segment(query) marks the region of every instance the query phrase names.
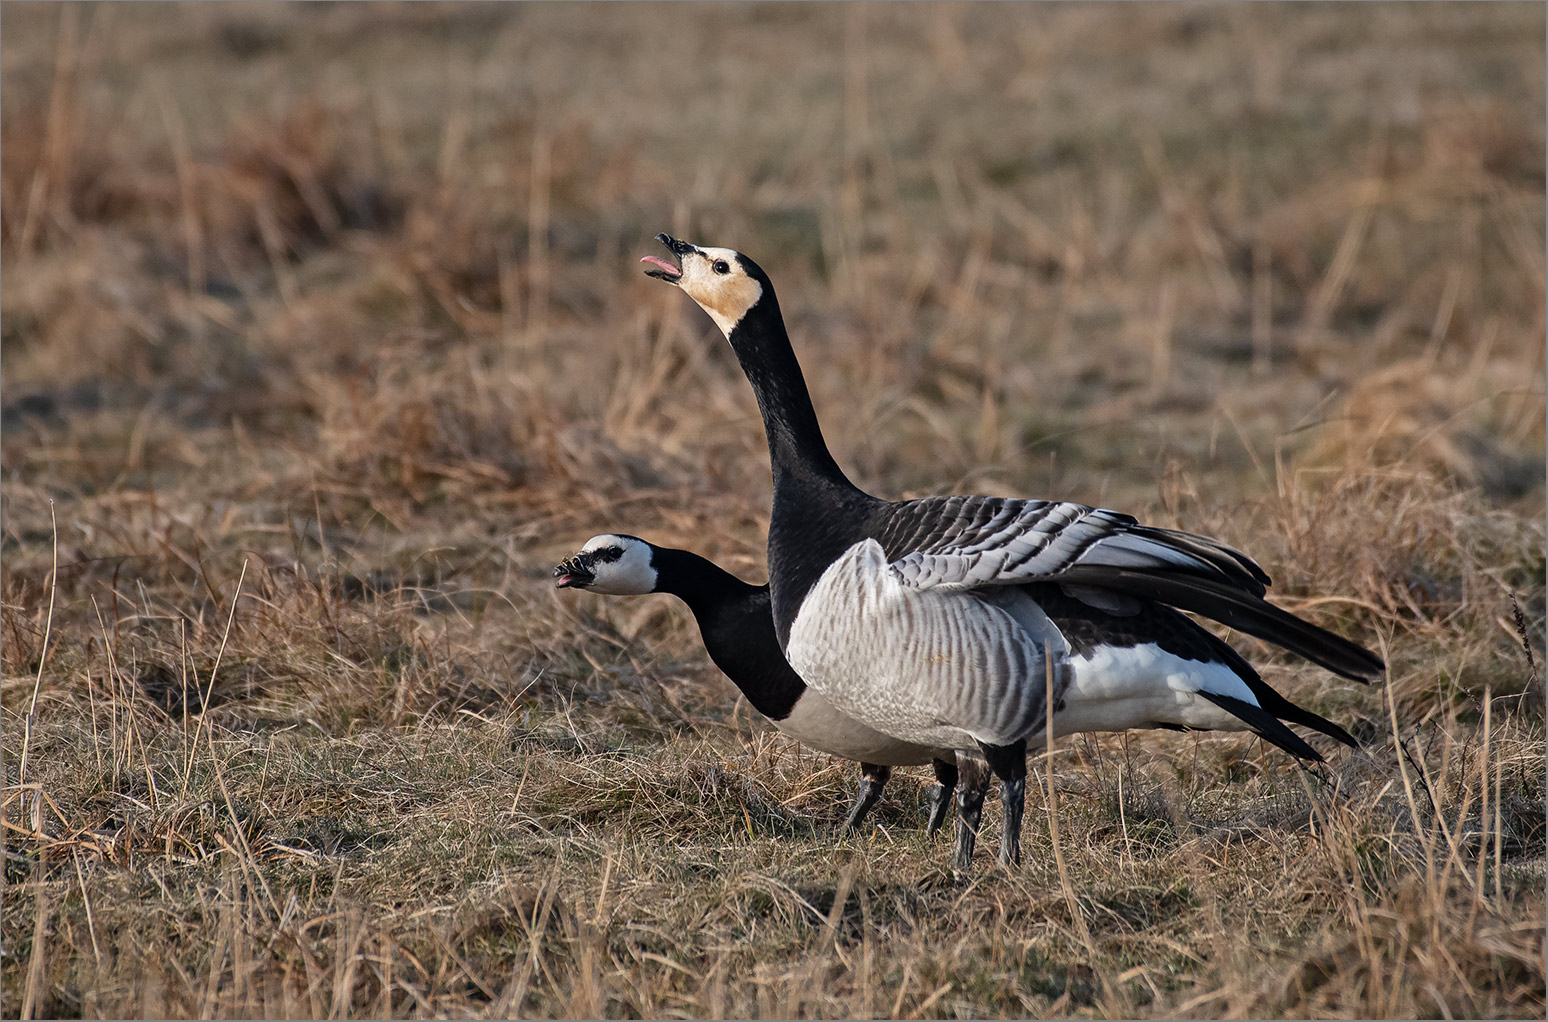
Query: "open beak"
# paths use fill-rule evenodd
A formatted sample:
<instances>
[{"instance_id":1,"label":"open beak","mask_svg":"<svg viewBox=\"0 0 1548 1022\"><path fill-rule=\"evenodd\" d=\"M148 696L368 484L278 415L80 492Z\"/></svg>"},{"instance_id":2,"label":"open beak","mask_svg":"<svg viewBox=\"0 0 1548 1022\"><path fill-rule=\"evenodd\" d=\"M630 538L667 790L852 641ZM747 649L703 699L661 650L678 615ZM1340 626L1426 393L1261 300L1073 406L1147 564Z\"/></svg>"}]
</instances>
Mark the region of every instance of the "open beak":
<instances>
[{"instance_id":1,"label":"open beak","mask_svg":"<svg viewBox=\"0 0 1548 1022\"><path fill-rule=\"evenodd\" d=\"M584 561L582 555L578 554L567 559L553 569L556 588L585 588L595 582L595 574Z\"/></svg>"},{"instance_id":2,"label":"open beak","mask_svg":"<svg viewBox=\"0 0 1548 1022\"><path fill-rule=\"evenodd\" d=\"M695 246L672 237L662 232L654 239L665 245L678 260L677 263L655 256L646 256L640 261L650 267L645 271L647 275L674 284L680 283L682 275L680 265L681 257L688 252L695 250Z\"/></svg>"}]
</instances>

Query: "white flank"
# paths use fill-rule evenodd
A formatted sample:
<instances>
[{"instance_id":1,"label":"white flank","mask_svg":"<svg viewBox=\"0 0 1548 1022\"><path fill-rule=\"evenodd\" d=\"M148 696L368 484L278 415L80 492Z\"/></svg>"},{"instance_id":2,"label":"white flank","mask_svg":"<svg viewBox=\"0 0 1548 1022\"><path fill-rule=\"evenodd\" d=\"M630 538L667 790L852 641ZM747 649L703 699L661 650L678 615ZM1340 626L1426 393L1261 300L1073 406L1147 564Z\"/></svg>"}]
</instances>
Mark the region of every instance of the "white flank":
<instances>
[{"instance_id":1,"label":"white flank","mask_svg":"<svg viewBox=\"0 0 1548 1022\"><path fill-rule=\"evenodd\" d=\"M1072 678L1054 718L1055 736L1085 731L1118 731L1164 723L1204 730L1246 730L1249 724L1199 694L1205 690L1256 706L1258 702L1244 682L1224 664L1187 660L1151 644L1128 647L1101 646L1086 656L1071 656Z\"/></svg>"}]
</instances>

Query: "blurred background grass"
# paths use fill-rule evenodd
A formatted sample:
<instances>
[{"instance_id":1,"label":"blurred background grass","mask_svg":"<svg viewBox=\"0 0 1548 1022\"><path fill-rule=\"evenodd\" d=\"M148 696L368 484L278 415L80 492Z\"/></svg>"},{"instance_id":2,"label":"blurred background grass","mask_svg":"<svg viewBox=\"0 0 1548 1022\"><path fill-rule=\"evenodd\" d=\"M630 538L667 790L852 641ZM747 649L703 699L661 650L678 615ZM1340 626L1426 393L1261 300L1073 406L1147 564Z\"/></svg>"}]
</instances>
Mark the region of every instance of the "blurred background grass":
<instances>
[{"instance_id":1,"label":"blurred background grass","mask_svg":"<svg viewBox=\"0 0 1548 1022\"><path fill-rule=\"evenodd\" d=\"M1044 1014L1541 1014L1543 873L1541 675L1529 647L1544 622L1544 11L1537 4L757 5L7 5L0 12L0 462L4 463L5 1009L33 1013ZM1228 539L1265 563L1285 605L1386 651L1391 687L1360 692L1255 646L1270 681L1376 744L1335 767L1336 798L1246 739L1147 735L1070 741L1054 760L1079 899L1040 863L962 892L940 884L940 852L914 838L920 778L894 782L878 838L829 849L849 770L771 736L705 662L688 617L671 603L552 594L546 569L596 531L624 531L695 548L759 579L769 471L751 392L707 319L636 268L657 230L746 251L772 274L834 451L862 485L891 497L960 490L1074 498ZM1198 842L1246 843L1205 869Z\"/></svg>"}]
</instances>

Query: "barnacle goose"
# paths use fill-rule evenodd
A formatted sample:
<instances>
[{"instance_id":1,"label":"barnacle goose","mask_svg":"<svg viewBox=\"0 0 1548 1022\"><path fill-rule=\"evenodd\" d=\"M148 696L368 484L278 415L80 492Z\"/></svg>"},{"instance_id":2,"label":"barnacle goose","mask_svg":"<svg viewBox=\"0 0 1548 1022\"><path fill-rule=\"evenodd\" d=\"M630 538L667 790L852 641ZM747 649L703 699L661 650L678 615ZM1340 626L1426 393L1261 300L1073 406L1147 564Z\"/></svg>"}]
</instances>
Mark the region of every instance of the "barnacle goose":
<instances>
[{"instance_id":1,"label":"barnacle goose","mask_svg":"<svg viewBox=\"0 0 1548 1022\"><path fill-rule=\"evenodd\" d=\"M553 571L556 587L584 589L607 595L673 594L683 600L695 617L710 659L777 728L804 744L831 755L861 762L862 779L857 799L843 827L854 832L879 798L895 766L933 764L937 783L930 789L927 834L933 836L944 822L959 775L952 749L930 748L888 737L838 712L823 696L809 688L789 665L775 638L768 587L748 584L707 559L689 551L660 547L633 536L605 534L591 537L578 552L563 560Z\"/></svg>"},{"instance_id":2,"label":"barnacle goose","mask_svg":"<svg viewBox=\"0 0 1548 1022\"><path fill-rule=\"evenodd\" d=\"M846 477L827 448L769 277L750 258L725 248L703 248L663 235L656 236L676 258L645 257L646 273L680 287L705 310L727 338L756 395L771 456L773 499L768 545L772 613L779 645L800 675L840 711L883 733L919 744L957 748L965 789L976 751L1000 781L1004 808L1000 859L1017 863L1028 746L1040 747L1045 733L1046 685L1053 687L1053 733L1152 727L1249 730L1304 760L1322 758L1282 722L1297 723L1354 746L1344 729L1289 702L1266 685L1240 654L1176 610L1191 612L1288 649L1344 677L1369 682L1385 670L1379 656L1266 602L1267 574L1246 555L1207 537L1144 525L1125 513L1067 502L960 495L888 502L861 491ZM977 812L963 813L960 794L956 864L965 868L971 860Z\"/></svg>"}]
</instances>

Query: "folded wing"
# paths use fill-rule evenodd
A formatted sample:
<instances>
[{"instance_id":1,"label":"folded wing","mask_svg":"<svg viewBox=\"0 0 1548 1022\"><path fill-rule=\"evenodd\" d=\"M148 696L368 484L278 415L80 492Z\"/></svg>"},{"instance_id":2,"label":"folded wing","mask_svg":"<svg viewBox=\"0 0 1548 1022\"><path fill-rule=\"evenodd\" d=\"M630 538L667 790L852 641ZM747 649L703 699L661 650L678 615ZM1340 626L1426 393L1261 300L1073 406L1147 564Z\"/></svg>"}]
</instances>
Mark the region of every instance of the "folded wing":
<instances>
[{"instance_id":1,"label":"folded wing","mask_svg":"<svg viewBox=\"0 0 1548 1022\"><path fill-rule=\"evenodd\" d=\"M1116 592L1149 599L1200 615L1288 649L1344 677L1366 681L1382 674L1383 661L1363 648L1282 610L1263 599L1271 579L1251 558L1218 541L1188 533L1142 525L1126 514L1076 503L965 496L927 498L885 506L874 529L899 583L917 589L961 589L1058 581L1074 593Z\"/></svg>"}]
</instances>

